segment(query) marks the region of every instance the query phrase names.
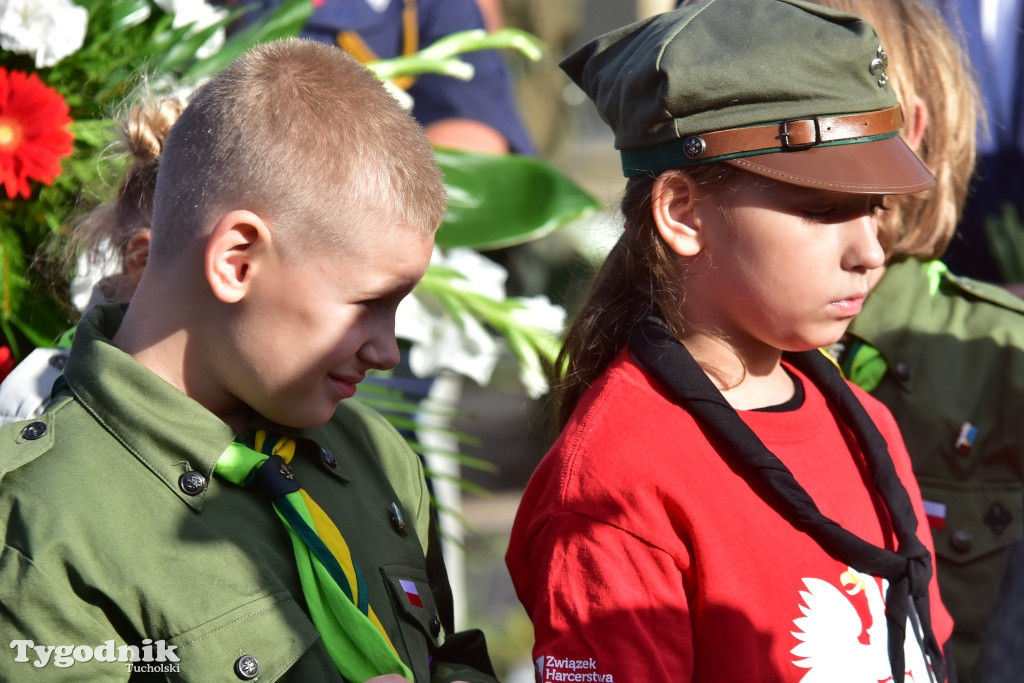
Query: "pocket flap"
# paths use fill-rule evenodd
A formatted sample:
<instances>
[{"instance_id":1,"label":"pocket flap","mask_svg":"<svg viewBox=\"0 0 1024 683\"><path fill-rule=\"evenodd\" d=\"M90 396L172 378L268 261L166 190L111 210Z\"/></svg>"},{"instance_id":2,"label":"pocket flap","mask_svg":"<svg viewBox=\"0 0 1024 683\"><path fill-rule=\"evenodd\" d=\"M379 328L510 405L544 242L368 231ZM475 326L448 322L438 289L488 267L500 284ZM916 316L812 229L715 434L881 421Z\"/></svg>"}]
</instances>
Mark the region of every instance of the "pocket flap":
<instances>
[{"instance_id":1,"label":"pocket flap","mask_svg":"<svg viewBox=\"0 0 1024 683\"><path fill-rule=\"evenodd\" d=\"M1024 488L1020 483L1011 482L964 484L922 478L919 483L926 507L930 509L929 520L937 554L953 563L964 564L1004 548L1024 538Z\"/></svg>"},{"instance_id":2,"label":"pocket flap","mask_svg":"<svg viewBox=\"0 0 1024 683\"><path fill-rule=\"evenodd\" d=\"M441 624L431 588L424 571L411 567L395 565L381 567L381 571L391 591L392 602L405 620L417 626L425 638L435 649L443 641Z\"/></svg>"},{"instance_id":3,"label":"pocket flap","mask_svg":"<svg viewBox=\"0 0 1024 683\"><path fill-rule=\"evenodd\" d=\"M176 646L180 663L177 672L169 675L172 680L189 681L232 680L251 680L257 675L262 683L276 680L285 673L295 662L320 636L307 616L288 593L284 592L248 603L169 640L169 645Z\"/></svg>"}]
</instances>

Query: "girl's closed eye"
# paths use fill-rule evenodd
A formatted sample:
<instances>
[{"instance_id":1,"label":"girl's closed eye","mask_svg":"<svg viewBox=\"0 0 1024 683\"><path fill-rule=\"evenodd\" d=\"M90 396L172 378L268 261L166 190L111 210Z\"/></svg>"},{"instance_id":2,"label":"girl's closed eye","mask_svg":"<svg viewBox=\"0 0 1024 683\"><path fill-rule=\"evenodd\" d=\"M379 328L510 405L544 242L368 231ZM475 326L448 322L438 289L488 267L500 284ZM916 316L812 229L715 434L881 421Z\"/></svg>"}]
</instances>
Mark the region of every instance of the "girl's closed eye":
<instances>
[{"instance_id":1,"label":"girl's closed eye","mask_svg":"<svg viewBox=\"0 0 1024 683\"><path fill-rule=\"evenodd\" d=\"M855 198L851 201L808 202L803 204L798 213L807 221L813 223L839 223L855 219L861 216L871 215L877 218L881 212L889 210L884 197L872 197L866 202L861 198Z\"/></svg>"},{"instance_id":2,"label":"girl's closed eye","mask_svg":"<svg viewBox=\"0 0 1024 683\"><path fill-rule=\"evenodd\" d=\"M800 213L805 219L811 222L825 222L830 218L835 216L837 212L837 207L832 204L827 205L819 205L805 206Z\"/></svg>"}]
</instances>

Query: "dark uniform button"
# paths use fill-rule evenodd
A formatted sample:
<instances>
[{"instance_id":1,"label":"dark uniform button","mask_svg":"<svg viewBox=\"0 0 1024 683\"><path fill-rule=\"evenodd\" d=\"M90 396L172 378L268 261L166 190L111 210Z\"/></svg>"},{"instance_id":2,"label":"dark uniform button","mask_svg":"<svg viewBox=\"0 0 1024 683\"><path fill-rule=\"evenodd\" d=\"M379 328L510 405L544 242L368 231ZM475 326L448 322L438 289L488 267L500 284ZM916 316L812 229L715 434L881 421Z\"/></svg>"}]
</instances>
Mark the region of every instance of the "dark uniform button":
<instances>
[{"instance_id":1,"label":"dark uniform button","mask_svg":"<svg viewBox=\"0 0 1024 683\"><path fill-rule=\"evenodd\" d=\"M1013 515L1002 503L997 501L992 504L986 513L983 518L984 523L990 527L994 533L999 534L1006 530L1013 520Z\"/></svg>"},{"instance_id":2,"label":"dark uniform button","mask_svg":"<svg viewBox=\"0 0 1024 683\"><path fill-rule=\"evenodd\" d=\"M959 553L967 553L973 548L973 537L970 532L961 529L954 532L950 538L950 543L953 549Z\"/></svg>"},{"instance_id":3,"label":"dark uniform button","mask_svg":"<svg viewBox=\"0 0 1024 683\"><path fill-rule=\"evenodd\" d=\"M910 369L907 363L900 361L895 364L894 371L895 376L901 381L906 383L910 378Z\"/></svg>"},{"instance_id":4,"label":"dark uniform button","mask_svg":"<svg viewBox=\"0 0 1024 683\"><path fill-rule=\"evenodd\" d=\"M392 502L390 506L389 515L391 523L396 532L400 533L403 537L408 535L408 530L401 512L396 502Z\"/></svg>"},{"instance_id":5,"label":"dark uniform button","mask_svg":"<svg viewBox=\"0 0 1024 683\"><path fill-rule=\"evenodd\" d=\"M441 628L441 624L438 617L435 613L431 618L429 626L432 637L436 637L440 634Z\"/></svg>"},{"instance_id":6,"label":"dark uniform button","mask_svg":"<svg viewBox=\"0 0 1024 683\"><path fill-rule=\"evenodd\" d=\"M335 457L331 451L325 448L321 448L321 452L322 462L326 465L332 468L337 468L337 462Z\"/></svg>"},{"instance_id":7,"label":"dark uniform button","mask_svg":"<svg viewBox=\"0 0 1024 683\"><path fill-rule=\"evenodd\" d=\"M67 362L68 358L68 354L57 354L49 357L48 363L51 367L57 370L63 370Z\"/></svg>"},{"instance_id":8,"label":"dark uniform button","mask_svg":"<svg viewBox=\"0 0 1024 683\"><path fill-rule=\"evenodd\" d=\"M188 495L193 496L200 494L205 490L207 484L206 479L202 474L194 470L191 470L184 473L179 477L178 484L180 489Z\"/></svg>"},{"instance_id":9,"label":"dark uniform button","mask_svg":"<svg viewBox=\"0 0 1024 683\"><path fill-rule=\"evenodd\" d=\"M257 659L251 655L242 655L234 662L234 671L238 678L245 680L250 680L254 679L258 676L260 667Z\"/></svg>"},{"instance_id":10,"label":"dark uniform button","mask_svg":"<svg viewBox=\"0 0 1024 683\"><path fill-rule=\"evenodd\" d=\"M40 438L46 434L47 426L44 422L36 421L27 425L22 431L21 436L27 440L35 440Z\"/></svg>"}]
</instances>

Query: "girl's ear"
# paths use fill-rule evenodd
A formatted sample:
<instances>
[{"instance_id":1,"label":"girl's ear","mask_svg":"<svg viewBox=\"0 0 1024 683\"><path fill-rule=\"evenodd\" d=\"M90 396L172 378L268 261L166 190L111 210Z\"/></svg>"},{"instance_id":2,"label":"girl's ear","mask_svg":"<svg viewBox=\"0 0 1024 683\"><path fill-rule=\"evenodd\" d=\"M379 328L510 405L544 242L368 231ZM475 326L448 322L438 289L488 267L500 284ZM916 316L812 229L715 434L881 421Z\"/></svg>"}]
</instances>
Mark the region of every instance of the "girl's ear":
<instances>
[{"instance_id":1,"label":"girl's ear","mask_svg":"<svg viewBox=\"0 0 1024 683\"><path fill-rule=\"evenodd\" d=\"M672 250L681 256L690 257L698 255L703 249L703 235L696 214L699 193L697 185L689 174L680 170L671 170L663 173L656 179L652 192L652 206L653 216L661 237Z\"/></svg>"},{"instance_id":2,"label":"girl's ear","mask_svg":"<svg viewBox=\"0 0 1024 683\"><path fill-rule=\"evenodd\" d=\"M127 248L124 261L125 269L130 277L134 287L137 287L148 260L148 255L151 238L151 231L148 229L142 229L130 238Z\"/></svg>"},{"instance_id":3,"label":"girl's ear","mask_svg":"<svg viewBox=\"0 0 1024 683\"><path fill-rule=\"evenodd\" d=\"M224 215L215 225L207 243L204 264L205 275L215 297L224 303L237 303L249 292L254 275L263 260L268 257L271 235L268 227L255 213L243 210L233 210Z\"/></svg>"},{"instance_id":4,"label":"girl's ear","mask_svg":"<svg viewBox=\"0 0 1024 683\"><path fill-rule=\"evenodd\" d=\"M904 138L908 146L915 152L919 150L922 140L929 123L929 113L927 105L921 97L915 94L910 99L908 103L909 112L904 127Z\"/></svg>"}]
</instances>

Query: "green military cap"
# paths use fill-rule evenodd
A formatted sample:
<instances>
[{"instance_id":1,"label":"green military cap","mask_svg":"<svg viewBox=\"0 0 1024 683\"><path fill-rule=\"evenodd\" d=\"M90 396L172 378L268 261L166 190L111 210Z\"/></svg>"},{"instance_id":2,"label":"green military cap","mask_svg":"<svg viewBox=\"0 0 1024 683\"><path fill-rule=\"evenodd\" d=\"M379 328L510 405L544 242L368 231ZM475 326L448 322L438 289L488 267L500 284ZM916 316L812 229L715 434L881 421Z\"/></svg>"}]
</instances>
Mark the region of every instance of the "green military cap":
<instances>
[{"instance_id":1,"label":"green military cap","mask_svg":"<svg viewBox=\"0 0 1024 683\"><path fill-rule=\"evenodd\" d=\"M720 161L760 175L793 184L837 191L873 194L905 194L933 187L935 179L899 137L903 117L887 75L888 59L873 28L857 17L801 0L706 0L623 27L596 39L566 58L560 66L585 91L614 132L626 177L659 173L664 170Z\"/></svg>"}]
</instances>

